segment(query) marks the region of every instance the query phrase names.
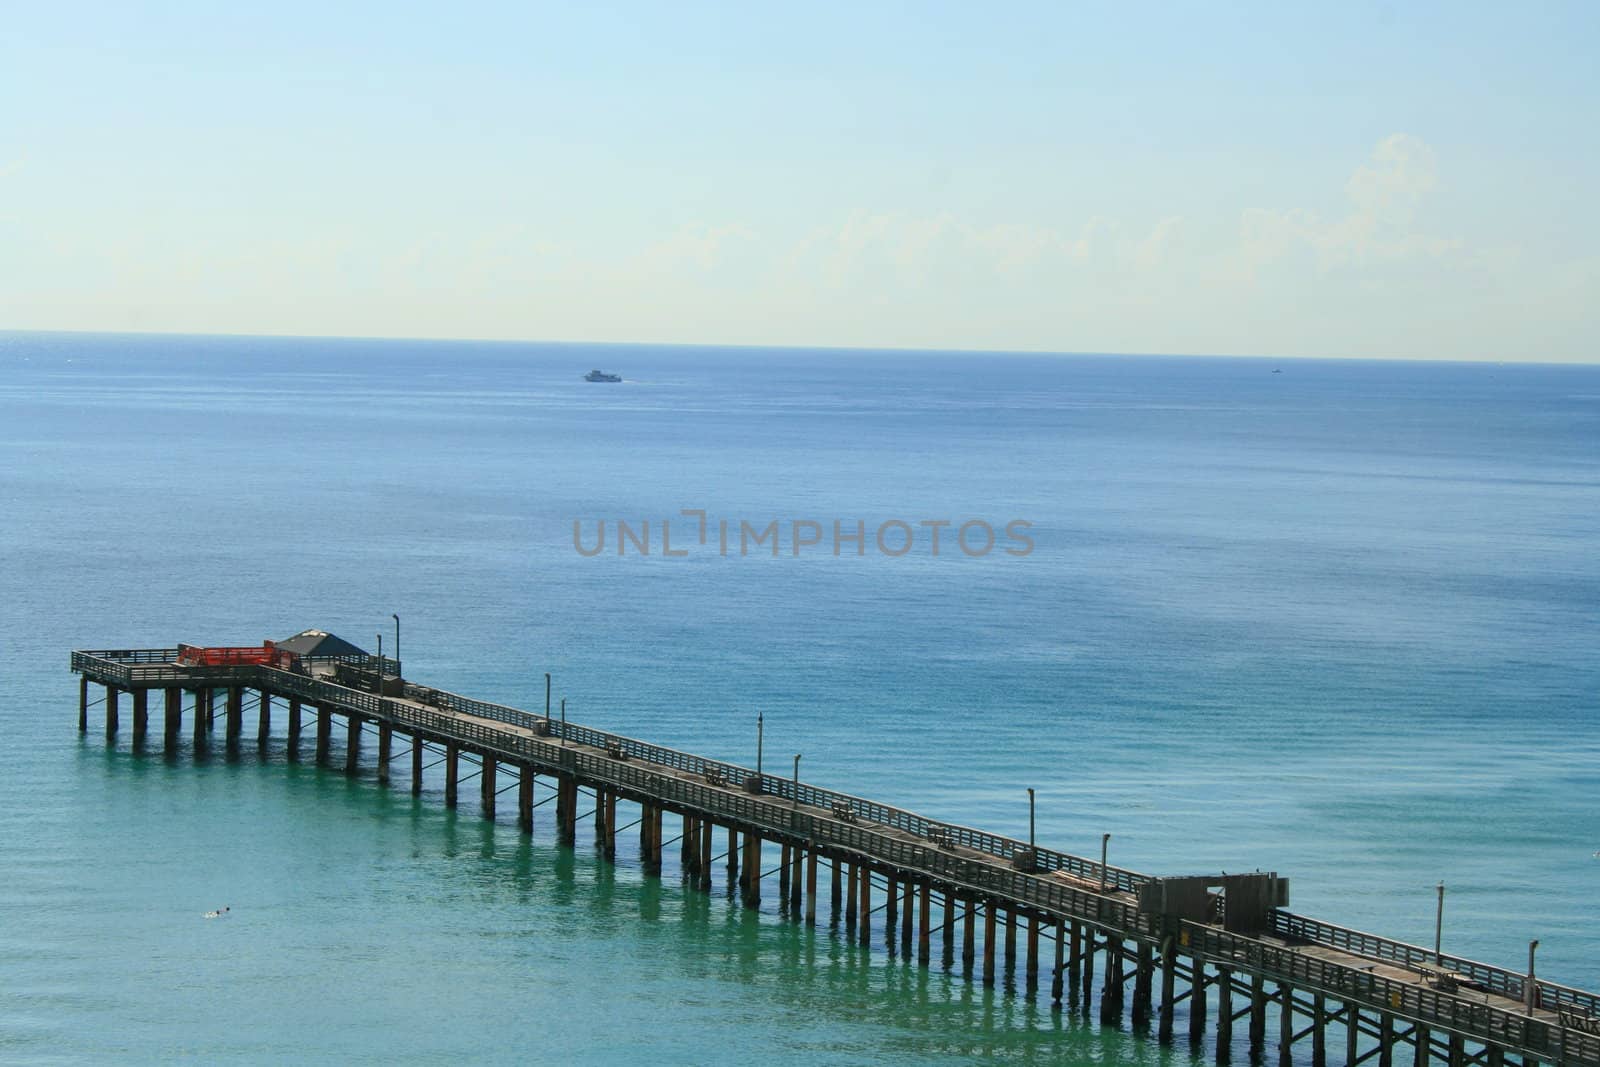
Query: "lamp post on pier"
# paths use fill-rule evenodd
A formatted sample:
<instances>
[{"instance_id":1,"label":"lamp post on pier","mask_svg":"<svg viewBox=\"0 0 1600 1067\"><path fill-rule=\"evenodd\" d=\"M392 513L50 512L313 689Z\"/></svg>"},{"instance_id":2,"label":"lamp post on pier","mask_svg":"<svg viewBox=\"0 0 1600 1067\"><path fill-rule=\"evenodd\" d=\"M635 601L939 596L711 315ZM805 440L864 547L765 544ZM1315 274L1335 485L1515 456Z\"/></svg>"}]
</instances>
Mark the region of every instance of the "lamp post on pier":
<instances>
[{"instance_id":1,"label":"lamp post on pier","mask_svg":"<svg viewBox=\"0 0 1600 1067\"><path fill-rule=\"evenodd\" d=\"M1437 966L1442 966L1442 919L1444 907L1445 891L1445 885L1441 880L1437 886L1436 932L1435 941L1435 961Z\"/></svg>"},{"instance_id":2,"label":"lamp post on pier","mask_svg":"<svg viewBox=\"0 0 1600 1067\"><path fill-rule=\"evenodd\" d=\"M793 798L792 809L798 809L799 769L802 754L795 754L794 759L793 784Z\"/></svg>"},{"instance_id":3,"label":"lamp post on pier","mask_svg":"<svg viewBox=\"0 0 1600 1067\"><path fill-rule=\"evenodd\" d=\"M400 660L400 618L397 613L391 614L395 624L395 634L394 649L397 662Z\"/></svg>"},{"instance_id":4,"label":"lamp post on pier","mask_svg":"<svg viewBox=\"0 0 1600 1067\"><path fill-rule=\"evenodd\" d=\"M1036 854L1035 835L1035 789L1029 786L1027 790L1029 802L1029 850Z\"/></svg>"},{"instance_id":5,"label":"lamp post on pier","mask_svg":"<svg viewBox=\"0 0 1600 1067\"><path fill-rule=\"evenodd\" d=\"M758 712L758 742L756 774L759 783L762 777L762 766L764 735L764 713Z\"/></svg>"},{"instance_id":6,"label":"lamp post on pier","mask_svg":"<svg viewBox=\"0 0 1600 1067\"><path fill-rule=\"evenodd\" d=\"M1102 834L1101 865L1101 893L1106 892L1108 887L1108 865L1107 861L1108 853L1108 844L1111 834L1108 832Z\"/></svg>"}]
</instances>

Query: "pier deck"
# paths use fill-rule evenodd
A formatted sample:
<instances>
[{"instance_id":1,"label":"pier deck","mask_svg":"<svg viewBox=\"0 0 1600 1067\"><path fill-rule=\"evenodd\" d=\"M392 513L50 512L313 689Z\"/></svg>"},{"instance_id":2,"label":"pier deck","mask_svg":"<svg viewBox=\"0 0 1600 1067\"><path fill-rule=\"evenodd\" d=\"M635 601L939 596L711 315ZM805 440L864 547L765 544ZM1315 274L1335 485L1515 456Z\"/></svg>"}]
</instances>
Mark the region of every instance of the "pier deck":
<instances>
[{"instance_id":1,"label":"pier deck","mask_svg":"<svg viewBox=\"0 0 1600 1067\"><path fill-rule=\"evenodd\" d=\"M1279 1065L1289 1065L1303 1049L1313 1067L1326 1067L1330 1036L1341 1039L1340 1062L1391 1067L1397 1051L1420 1067L1431 1062L1499 1067L1508 1054L1533 1062L1600 1067L1600 995L1294 914L1286 909L1287 882L1273 874L1162 879L814 786L537 714L401 681L400 663L368 657L304 665L298 672L266 666L182 666L176 648L73 652L70 667L80 675L79 728L88 731L89 684L104 685L107 736L120 729L120 695L131 695L134 743L147 743L150 692L164 696L162 737L177 742L187 702L197 751L210 746L221 693L227 747L241 743L245 691L255 691L259 742L271 736L273 701L286 702L289 759L299 759L305 712L312 713L316 759L328 760L335 714L346 721L345 769L357 769L363 733L376 728L379 782L389 782L395 732L410 736L411 788L420 791L426 750L443 752L446 804L458 803L459 762L476 760L484 815L494 818L498 772L517 775L519 823L532 832L535 784L542 775L554 788L558 839L575 844L580 796L591 798L596 847L614 857L618 801L639 805L639 861L649 875L663 869L665 813L682 816L678 870L696 890L711 890L715 851L726 853L726 889L758 908L764 880L763 843L779 846L778 910L796 921L816 921L818 862L831 873L830 907L849 935L871 944L872 917L882 913L884 945L928 967L937 936L944 962L989 985L1015 974L1019 925L1027 942L1022 996L1038 996L1039 975L1048 976L1052 1004L1090 1011L1098 963L1101 1024L1121 1025L1131 986L1131 1024L1171 1041L1181 1012L1191 1042L1212 1038L1219 1062L1231 1057L1235 1022L1243 1022L1251 1057L1264 1055L1270 1019ZM1040 960L1041 941L1054 949L1054 965ZM712 847L718 829L726 832L726 848Z\"/></svg>"}]
</instances>

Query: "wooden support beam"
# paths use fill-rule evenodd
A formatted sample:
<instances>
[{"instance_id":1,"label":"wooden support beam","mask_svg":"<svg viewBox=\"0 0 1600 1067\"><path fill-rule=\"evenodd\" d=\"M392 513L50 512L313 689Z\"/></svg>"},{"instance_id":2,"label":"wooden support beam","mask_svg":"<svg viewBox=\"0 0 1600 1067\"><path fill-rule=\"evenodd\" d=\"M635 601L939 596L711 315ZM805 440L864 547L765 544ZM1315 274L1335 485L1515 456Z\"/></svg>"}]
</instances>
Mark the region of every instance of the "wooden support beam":
<instances>
[{"instance_id":1,"label":"wooden support beam","mask_svg":"<svg viewBox=\"0 0 1600 1067\"><path fill-rule=\"evenodd\" d=\"M1014 908L1006 908L1005 912L1004 945L1003 967L1005 976L1009 979L1014 977L1017 952L1017 931L1016 914Z\"/></svg>"},{"instance_id":2,"label":"wooden support beam","mask_svg":"<svg viewBox=\"0 0 1600 1067\"><path fill-rule=\"evenodd\" d=\"M739 833L731 824L727 829L727 882L729 895L731 895L740 878L739 857ZM835 883L835 910L837 910L837 877Z\"/></svg>"},{"instance_id":3,"label":"wooden support beam","mask_svg":"<svg viewBox=\"0 0 1600 1067\"><path fill-rule=\"evenodd\" d=\"M702 822L700 838L699 887L703 892L710 892L712 885L713 847L714 825L712 821L708 819Z\"/></svg>"},{"instance_id":4,"label":"wooden support beam","mask_svg":"<svg viewBox=\"0 0 1600 1067\"><path fill-rule=\"evenodd\" d=\"M860 897L858 911L858 931L860 943L864 945L870 944L871 915L871 869L868 863L863 859L858 863L859 871L858 885Z\"/></svg>"},{"instance_id":5,"label":"wooden support beam","mask_svg":"<svg viewBox=\"0 0 1600 1067\"><path fill-rule=\"evenodd\" d=\"M790 892L788 906L790 918L799 921L803 897L803 889L802 882L804 866L805 850L799 845L794 845L791 854L792 871L790 879Z\"/></svg>"},{"instance_id":6,"label":"wooden support beam","mask_svg":"<svg viewBox=\"0 0 1600 1067\"><path fill-rule=\"evenodd\" d=\"M946 970L953 968L955 956L955 926L958 909L957 900L950 889L946 888L942 895L942 953L943 965Z\"/></svg>"},{"instance_id":7,"label":"wooden support beam","mask_svg":"<svg viewBox=\"0 0 1600 1067\"><path fill-rule=\"evenodd\" d=\"M917 881L908 875L902 882L903 894L901 913L901 950L903 955L909 957L912 945L917 888Z\"/></svg>"},{"instance_id":8,"label":"wooden support beam","mask_svg":"<svg viewBox=\"0 0 1600 1067\"><path fill-rule=\"evenodd\" d=\"M679 838L679 854L680 877L692 880L695 875L694 869L698 859L698 842L696 818L686 812L682 817L682 826Z\"/></svg>"},{"instance_id":9,"label":"wooden support beam","mask_svg":"<svg viewBox=\"0 0 1600 1067\"><path fill-rule=\"evenodd\" d=\"M806 862L806 892L805 921L807 925L814 926L816 921L817 901L817 853L815 848L807 851Z\"/></svg>"},{"instance_id":10,"label":"wooden support beam","mask_svg":"<svg viewBox=\"0 0 1600 1067\"><path fill-rule=\"evenodd\" d=\"M1024 969L1025 996L1029 999L1035 998L1038 990L1039 966L1039 958L1040 920L1037 914L1029 914Z\"/></svg>"},{"instance_id":11,"label":"wooden support beam","mask_svg":"<svg viewBox=\"0 0 1600 1067\"><path fill-rule=\"evenodd\" d=\"M1278 990L1280 1030L1278 1063L1280 1067L1293 1067L1292 1045L1294 1038L1294 1008L1292 988L1279 981Z\"/></svg>"},{"instance_id":12,"label":"wooden support beam","mask_svg":"<svg viewBox=\"0 0 1600 1067\"><path fill-rule=\"evenodd\" d=\"M1233 973L1225 968L1218 968L1217 974L1218 996L1218 1006L1216 1040L1216 1059L1218 1063L1228 1063L1231 1059L1231 1052L1233 1013Z\"/></svg>"},{"instance_id":13,"label":"wooden support beam","mask_svg":"<svg viewBox=\"0 0 1600 1067\"><path fill-rule=\"evenodd\" d=\"M1150 1020L1152 991L1153 951L1150 943L1142 940L1137 944L1136 955L1133 1000L1131 1015L1132 1025L1136 1027L1147 1027Z\"/></svg>"},{"instance_id":14,"label":"wooden support beam","mask_svg":"<svg viewBox=\"0 0 1600 1067\"><path fill-rule=\"evenodd\" d=\"M302 727L302 707L301 700L297 697L292 697L288 699L287 748L287 757L289 761L296 763L299 759L299 750Z\"/></svg>"},{"instance_id":15,"label":"wooden support beam","mask_svg":"<svg viewBox=\"0 0 1600 1067\"><path fill-rule=\"evenodd\" d=\"M1192 1044L1199 1044L1204 1038L1207 1022L1207 984L1205 976L1205 960L1196 954L1191 959L1191 985L1189 1009L1189 1039Z\"/></svg>"},{"instance_id":16,"label":"wooden support beam","mask_svg":"<svg viewBox=\"0 0 1600 1067\"><path fill-rule=\"evenodd\" d=\"M266 689L258 690L258 727L257 738L258 744L263 747L267 745L271 735L272 701L271 695Z\"/></svg>"},{"instance_id":17,"label":"wooden support beam","mask_svg":"<svg viewBox=\"0 0 1600 1067\"><path fill-rule=\"evenodd\" d=\"M842 884L841 861L836 858L830 858L831 876L831 902L830 923L837 924L840 920L840 915L843 889Z\"/></svg>"},{"instance_id":18,"label":"wooden support beam","mask_svg":"<svg viewBox=\"0 0 1600 1067\"><path fill-rule=\"evenodd\" d=\"M1326 1067L1326 1030L1328 1021L1325 996L1317 994L1313 999L1312 1063L1313 1067Z\"/></svg>"},{"instance_id":19,"label":"wooden support beam","mask_svg":"<svg viewBox=\"0 0 1600 1067\"><path fill-rule=\"evenodd\" d=\"M780 847L779 878L779 888L778 892L780 909L787 909L790 892L791 876L792 846L787 842L783 842Z\"/></svg>"},{"instance_id":20,"label":"wooden support beam","mask_svg":"<svg viewBox=\"0 0 1600 1067\"><path fill-rule=\"evenodd\" d=\"M618 794L614 791L606 791L606 831L604 847L605 858L610 861L615 861L616 847Z\"/></svg>"},{"instance_id":21,"label":"wooden support beam","mask_svg":"<svg viewBox=\"0 0 1600 1067\"><path fill-rule=\"evenodd\" d=\"M456 807L458 802L459 762L459 748L455 743L447 741L445 755L446 780L445 785L445 802L447 807L452 808Z\"/></svg>"},{"instance_id":22,"label":"wooden support beam","mask_svg":"<svg viewBox=\"0 0 1600 1067\"><path fill-rule=\"evenodd\" d=\"M1066 940L1068 927L1065 921L1057 919L1055 931L1055 954L1052 978L1052 1003L1055 1008L1060 1008L1063 1000L1066 965L1065 958Z\"/></svg>"},{"instance_id":23,"label":"wooden support beam","mask_svg":"<svg viewBox=\"0 0 1600 1067\"><path fill-rule=\"evenodd\" d=\"M420 733L413 733L411 739L411 772L410 779L411 791L413 795L420 794L423 786L425 743Z\"/></svg>"},{"instance_id":24,"label":"wooden support beam","mask_svg":"<svg viewBox=\"0 0 1600 1067\"><path fill-rule=\"evenodd\" d=\"M1394 1029L1394 1017L1387 1012L1380 1013L1379 1029L1379 1067L1393 1067L1393 1051L1396 1040ZM1358 1010L1354 1004L1346 1005L1351 1013L1349 1017L1352 1021L1358 1019ZM1352 1052L1348 1059L1349 1064L1354 1065L1358 1057ZM1352 1037L1350 1041L1350 1048L1354 1049L1356 1039Z\"/></svg>"},{"instance_id":25,"label":"wooden support beam","mask_svg":"<svg viewBox=\"0 0 1600 1067\"><path fill-rule=\"evenodd\" d=\"M578 787L576 776L569 774L561 774L558 778L557 815L559 844L568 847L575 847L576 837Z\"/></svg>"},{"instance_id":26,"label":"wooden support beam","mask_svg":"<svg viewBox=\"0 0 1600 1067\"><path fill-rule=\"evenodd\" d=\"M1176 947L1170 938L1164 944L1161 958L1160 997L1158 1020L1158 1039L1163 1042L1169 1042L1173 1039L1174 1025Z\"/></svg>"},{"instance_id":27,"label":"wooden support beam","mask_svg":"<svg viewBox=\"0 0 1600 1067\"><path fill-rule=\"evenodd\" d=\"M759 834L750 831L746 836L746 852L748 876L747 880L745 904L752 909L759 908L761 898L762 862L763 841Z\"/></svg>"},{"instance_id":28,"label":"wooden support beam","mask_svg":"<svg viewBox=\"0 0 1600 1067\"><path fill-rule=\"evenodd\" d=\"M922 967L929 967L931 959L931 909L932 886L930 881L923 879L918 889L919 901L918 926L918 962Z\"/></svg>"},{"instance_id":29,"label":"wooden support beam","mask_svg":"<svg viewBox=\"0 0 1600 1067\"><path fill-rule=\"evenodd\" d=\"M1082 938L1081 923L1073 919L1070 924L1068 938L1069 957L1067 962L1068 988L1069 1000L1076 1002L1080 994L1082 967Z\"/></svg>"},{"instance_id":30,"label":"wooden support beam","mask_svg":"<svg viewBox=\"0 0 1600 1067\"><path fill-rule=\"evenodd\" d=\"M181 734L182 726L182 689L178 687L167 687L164 691L164 745L169 749L174 747Z\"/></svg>"},{"instance_id":31,"label":"wooden support beam","mask_svg":"<svg viewBox=\"0 0 1600 1067\"><path fill-rule=\"evenodd\" d=\"M1248 1032L1251 1061L1259 1061L1263 1054L1265 1039L1267 997L1265 991L1265 978L1259 974L1252 974L1251 979L1251 990L1250 1015Z\"/></svg>"},{"instance_id":32,"label":"wooden support beam","mask_svg":"<svg viewBox=\"0 0 1600 1067\"><path fill-rule=\"evenodd\" d=\"M362 717L352 712L347 714L347 742L345 770L347 774L354 774L358 771ZM230 712L229 720L231 729L232 717Z\"/></svg>"},{"instance_id":33,"label":"wooden support beam","mask_svg":"<svg viewBox=\"0 0 1600 1067\"><path fill-rule=\"evenodd\" d=\"M133 742L136 748L142 746L148 734L148 690L142 689L131 690L133 706Z\"/></svg>"},{"instance_id":34,"label":"wooden support beam","mask_svg":"<svg viewBox=\"0 0 1600 1067\"><path fill-rule=\"evenodd\" d=\"M526 834L533 834L533 818L534 790L536 777L532 763L522 763L519 768L518 811L519 829ZM414 752L419 753L420 747L418 740L413 739ZM647 820L641 820L641 826L647 825Z\"/></svg>"},{"instance_id":35,"label":"wooden support beam","mask_svg":"<svg viewBox=\"0 0 1600 1067\"><path fill-rule=\"evenodd\" d=\"M133 742L136 747L142 746L148 734L148 689L137 689L132 692L133 706Z\"/></svg>"},{"instance_id":36,"label":"wooden support beam","mask_svg":"<svg viewBox=\"0 0 1600 1067\"><path fill-rule=\"evenodd\" d=\"M79 689L80 702L78 726L80 733L87 733L88 727L88 694L90 681L87 674L80 674Z\"/></svg>"},{"instance_id":37,"label":"wooden support beam","mask_svg":"<svg viewBox=\"0 0 1600 1067\"><path fill-rule=\"evenodd\" d=\"M1095 954L1098 950L1096 939L1096 930L1085 923L1082 931L1084 939L1082 951L1083 977L1082 991L1080 1004L1083 1014L1087 1017L1091 1009L1095 967Z\"/></svg>"},{"instance_id":38,"label":"wooden support beam","mask_svg":"<svg viewBox=\"0 0 1600 1067\"><path fill-rule=\"evenodd\" d=\"M315 756L317 764L325 764L329 757L331 744L332 714L331 708L327 705L318 705L317 712L317 731ZM206 715L197 715L197 722Z\"/></svg>"},{"instance_id":39,"label":"wooden support beam","mask_svg":"<svg viewBox=\"0 0 1600 1067\"><path fill-rule=\"evenodd\" d=\"M1448 1059L1449 1067L1464 1067L1465 1058L1464 1039L1460 1033L1453 1032L1448 1035Z\"/></svg>"},{"instance_id":40,"label":"wooden support beam","mask_svg":"<svg viewBox=\"0 0 1600 1067\"><path fill-rule=\"evenodd\" d=\"M1125 954L1123 940L1120 936L1108 935L1106 939L1105 962L1106 968L1101 1007L1101 1017L1104 1023L1120 1027L1124 1000L1124 964Z\"/></svg>"},{"instance_id":41,"label":"wooden support beam","mask_svg":"<svg viewBox=\"0 0 1600 1067\"><path fill-rule=\"evenodd\" d=\"M984 936L982 982L985 987L992 987L995 982L995 946L997 927L996 909L993 900L986 900L983 907L985 927Z\"/></svg>"},{"instance_id":42,"label":"wooden support beam","mask_svg":"<svg viewBox=\"0 0 1600 1067\"><path fill-rule=\"evenodd\" d=\"M886 945L892 954L894 948L898 914L898 903L897 882L893 871L885 871L886 884L885 927Z\"/></svg>"},{"instance_id":43,"label":"wooden support beam","mask_svg":"<svg viewBox=\"0 0 1600 1067\"><path fill-rule=\"evenodd\" d=\"M1346 1067L1356 1067L1359 1059L1360 1016L1357 1004L1352 1001L1344 1001L1343 1008L1346 1044ZM1392 1045L1392 1020L1381 1030L1380 1045L1380 1063L1385 1067L1391 1067L1390 1052ZM1385 1014L1384 1019L1390 1018Z\"/></svg>"},{"instance_id":44,"label":"wooden support beam","mask_svg":"<svg viewBox=\"0 0 1600 1067\"><path fill-rule=\"evenodd\" d=\"M498 764L495 757L484 754L481 758L480 781L481 813L483 818L491 821L495 820L497 790L496 781Z\"/></svg>"},{"instance_id":45,"label":"wooden support beam","mask_svg":"<svg viewBox=\"0 0 1600 1067\"><path fill-rule=\"evenodd\" d=\"M115 686L107 685L105 689L105 734L108 739L114 739L119 729L119 710L118 705L119 691Z\"/></svg>"},{"instance_id":46,"label":"wooden support beam","mask_svg":"<svg viewBox=\"0 0 1600 1067\"><path fill-rule=\"evenodd\" d=\"M1414 1067L1427 1067L1431 1053L1431 1039L1429 1030L1419 1025L1413 1027Z\"/></svg>"},{"instance_id":47,"label":"wooden support beam","mask_svg":"<svg viewBox=\"0 0 1600 1067\"><path fill-rule=\"evenodd\" d=\"M975 901L969 898L963 898L961 902L964 908L963 928L962 960L964 973L970 976L976 959L975 938L976 914L977 907Z\"/></svg>"},{"instance_id":48,"label":"wooden support beam","mask_svg":"<svg viewBox=\"0 0 1600 1067\"><path fill-rule=\"evenodd\" d=\"M226 697L226 743L230 748L237 745L242 735L243 703L243 686L228 686Z\"/></svg>"},{"instance_id":49,"label":"wooden support beam","mask_svg":"<svg viewBox=\"0 0 1600 1067\"><path fill-rule=\"evenodd\" d=\"M390 777L390 770L389 766L392 753L392 741L393 727L388 721L379 722L378 780L380 785L388 786Z\"/></svg>"}]
</instances>

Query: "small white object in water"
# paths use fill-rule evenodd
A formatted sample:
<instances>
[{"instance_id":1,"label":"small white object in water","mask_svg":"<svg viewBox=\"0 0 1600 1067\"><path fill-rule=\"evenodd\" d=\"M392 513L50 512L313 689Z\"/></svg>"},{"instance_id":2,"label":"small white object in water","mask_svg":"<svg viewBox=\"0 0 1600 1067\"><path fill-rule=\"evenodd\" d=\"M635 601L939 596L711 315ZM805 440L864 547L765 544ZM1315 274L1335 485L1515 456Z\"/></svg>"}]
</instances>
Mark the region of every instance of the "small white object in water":
<instances>
[{"instance_id":1,"label":"small white object in water","mask_svg":"<svg viewBox=\"0 0 1600 1067\"><path fill-rule=\"evenodd\" d=\"M225 906L223 909L209 912L204 915L204 919L214 919L222 917L230 911L230 908Z\"/></svg>"}]
</instances>

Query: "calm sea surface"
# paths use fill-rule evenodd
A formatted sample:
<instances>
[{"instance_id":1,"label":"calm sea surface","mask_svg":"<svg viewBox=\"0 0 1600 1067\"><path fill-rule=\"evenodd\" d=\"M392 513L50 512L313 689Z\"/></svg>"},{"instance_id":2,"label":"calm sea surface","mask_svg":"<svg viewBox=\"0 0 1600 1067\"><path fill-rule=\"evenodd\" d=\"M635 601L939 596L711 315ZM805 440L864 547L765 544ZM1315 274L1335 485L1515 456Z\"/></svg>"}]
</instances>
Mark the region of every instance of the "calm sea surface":
<instances>
[{"instance_id":1,"label":"calm sea surface","mask_svg":"<svg viewBox=\"0 0 1600 1067\"><path fill-rule=\"evenodd\" d=\"M953 355L278 339L0 335L0 1060L391 1061L456 1056L555 1063L1167 1063L1191 1057L851 945L824 924L810 931L729 904L640 876L630 832L614 867L555 846L547 807L530 843L503 806L499 823L442 807L440 768L422 797L377 787L370 753L360 778L284 763L281 741L235 760L130 752L127 708L120 743L78 734L70 648L256 642L319 626L371 648L399 612L407 672L422 682L528 707L542 706L545 670L575 721L750 764L763 711L767 767L785 775L800 752L806 779L1003 833L1027 833L1026 787L1037 789L1040 842L1092 855L1110 831L1112 862L1155 874L1274 869L1292 878L1294 910L1420 942L1431 941L1435 882L1447 882L1446 949L1516 967L1535 936L1546 977L1600 988L1600 368L1247 360ZM927 539L895 559L870 544L878 524L1029 520L1034 552L970 557ZM652 521L652 555L575 552L573 520L591 546L599 520ZM716 552L717 519L783 523L783 554ZM868 554L831 553L833 520L867 524ZM791 555L792 519L819 522L823 545ZM714 527L707 547L682 509L704 509ZM594 365L626 376L617 386L579 380ZM660 555L663 518L689 555Z\"/></svg>"}]
</instances>

